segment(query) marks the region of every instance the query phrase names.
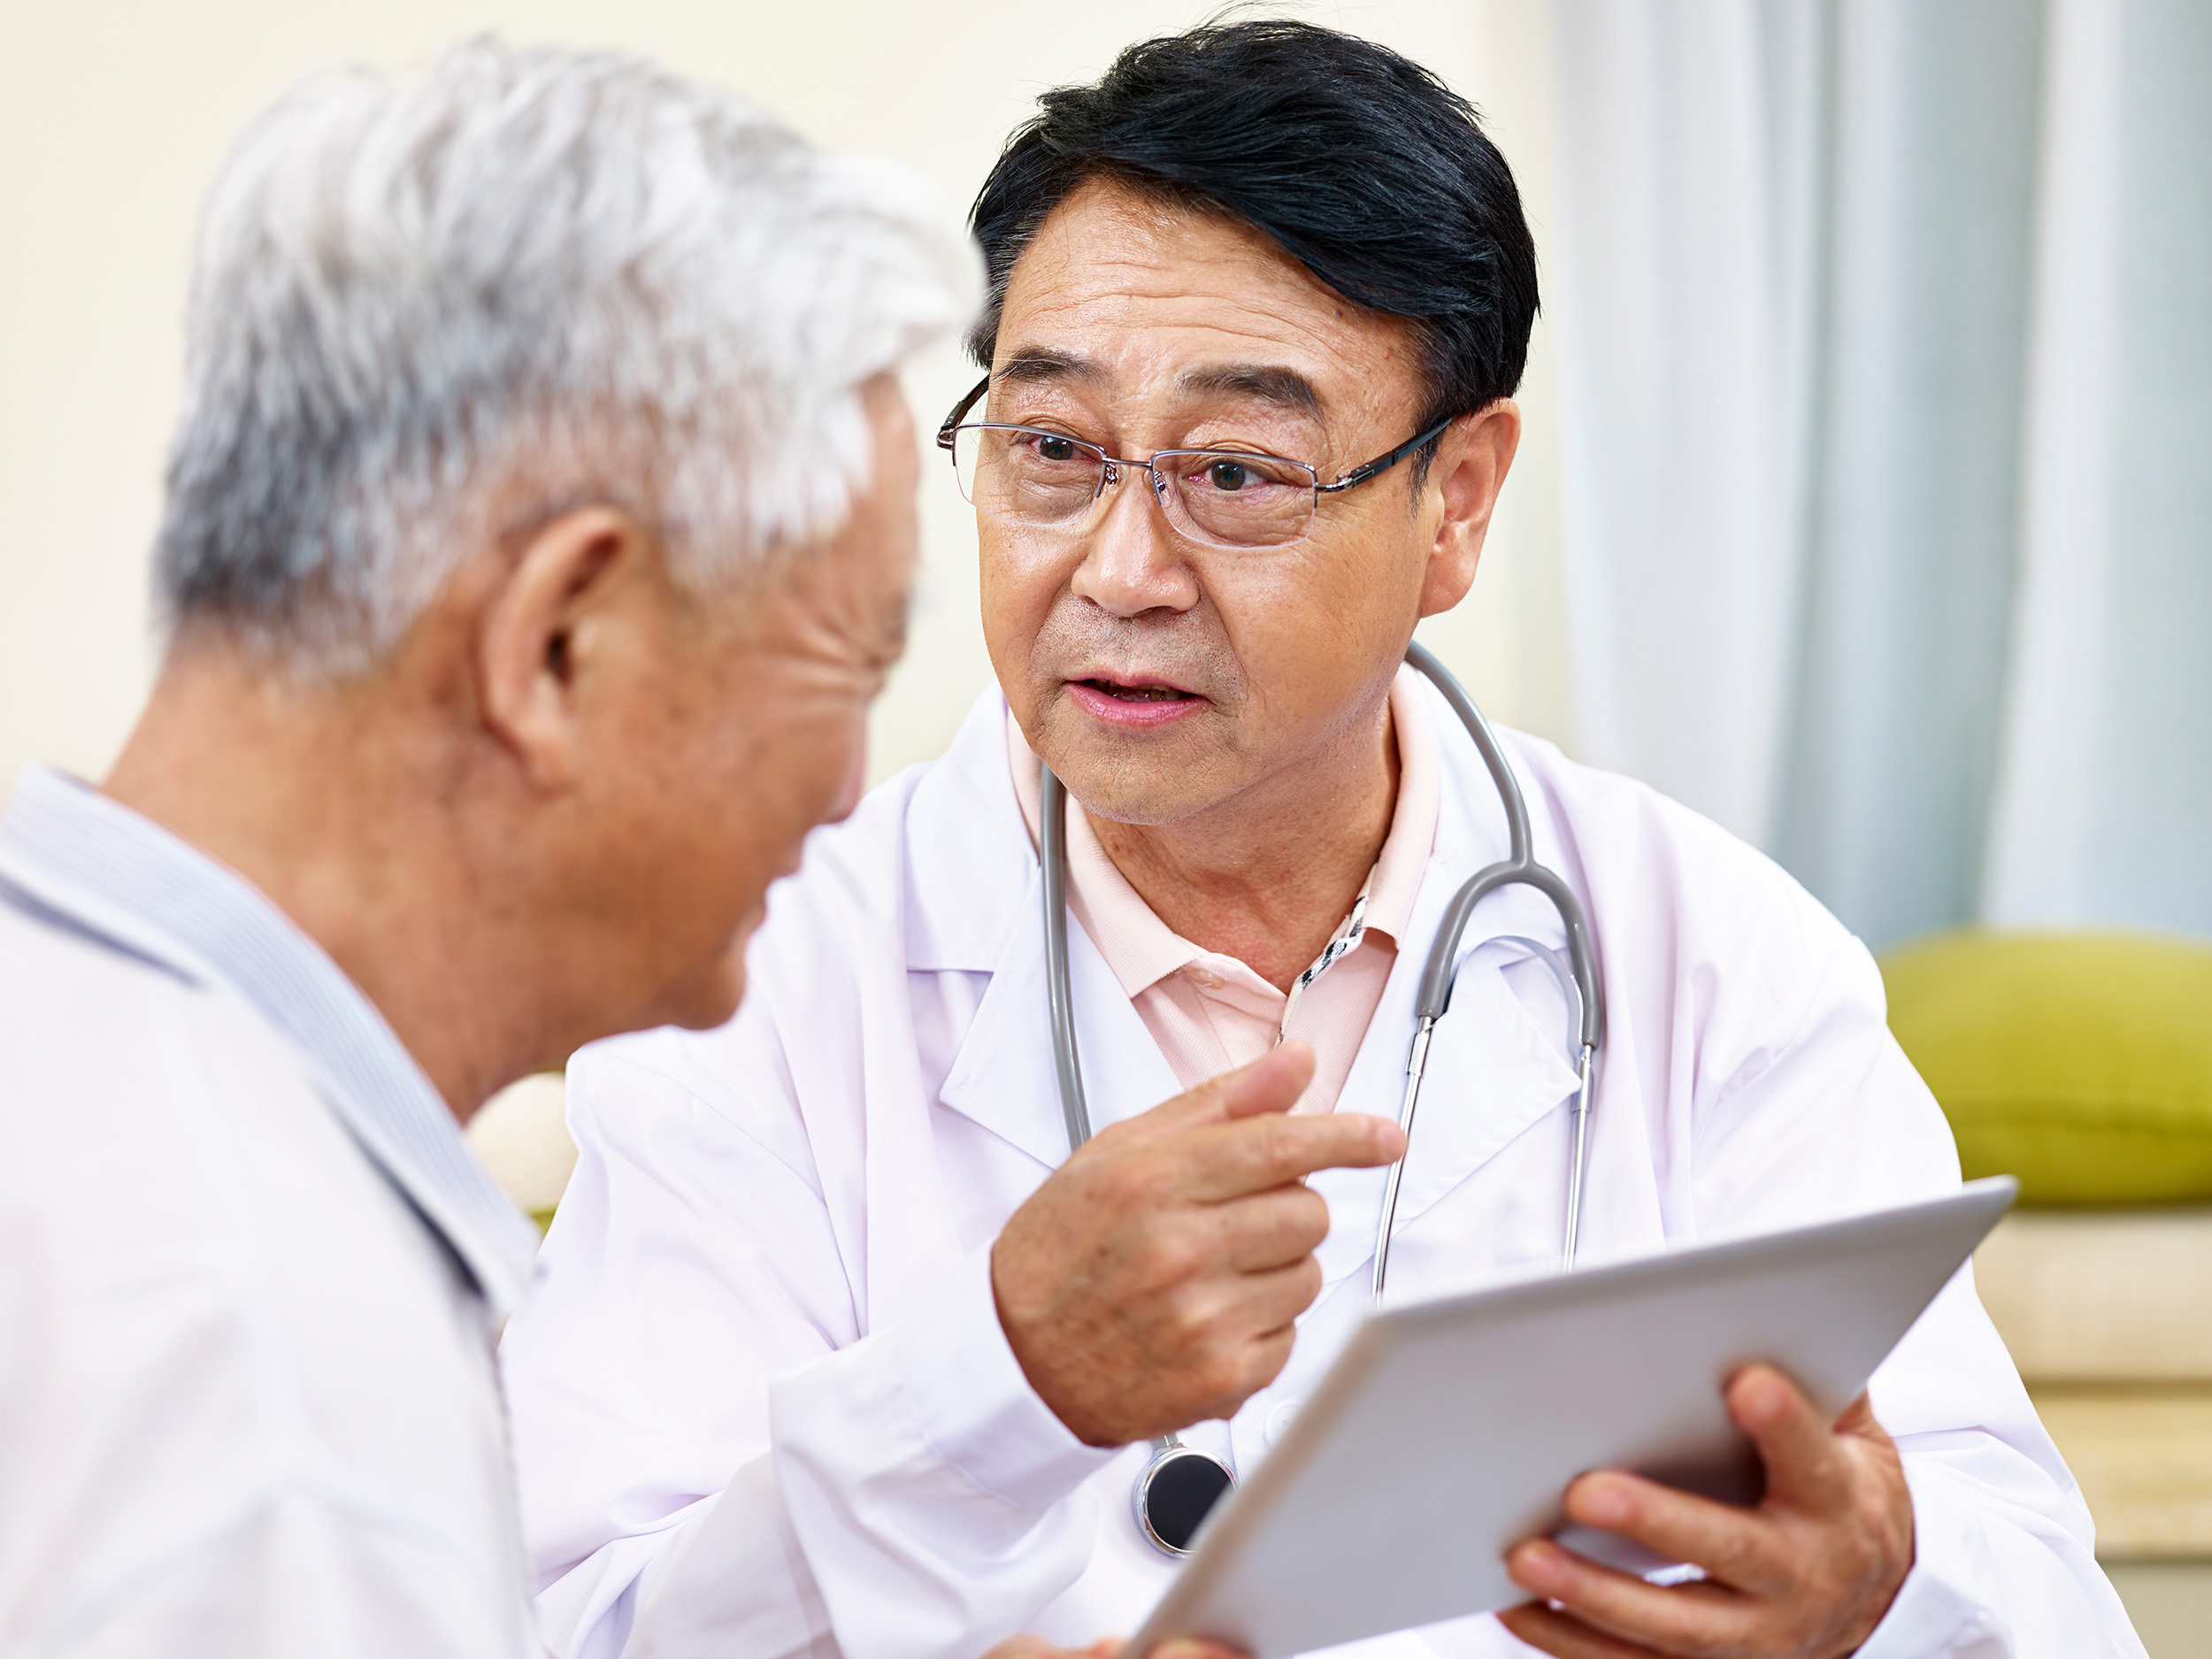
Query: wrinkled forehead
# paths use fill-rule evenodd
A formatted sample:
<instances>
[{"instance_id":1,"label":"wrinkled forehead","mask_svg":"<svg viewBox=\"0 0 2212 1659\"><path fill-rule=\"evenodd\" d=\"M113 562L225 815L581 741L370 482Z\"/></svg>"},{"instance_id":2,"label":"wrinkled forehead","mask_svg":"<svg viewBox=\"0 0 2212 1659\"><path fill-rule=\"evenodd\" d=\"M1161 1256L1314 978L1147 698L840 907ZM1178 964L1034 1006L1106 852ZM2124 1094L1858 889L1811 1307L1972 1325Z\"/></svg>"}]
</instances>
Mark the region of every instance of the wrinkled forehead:
<instances>
[{"instance_id":1,"label":"wrinkled forehead","mask_svg":"<svg viewBox=\"0 0 2212 1659\"><path fill-rule=\"evenodd\" d=\"M1097 393L1255 401L1332 425L1372 409L1412 402L1418 383L1409 324L1359 306L1322 283L1264 234L1225 214L1158 200L1116 181L1099 180L1082 185L1056 209L1017 261L1010 278L995 342L994 386L1067 384Z\"/></svg>"}]
</instances>

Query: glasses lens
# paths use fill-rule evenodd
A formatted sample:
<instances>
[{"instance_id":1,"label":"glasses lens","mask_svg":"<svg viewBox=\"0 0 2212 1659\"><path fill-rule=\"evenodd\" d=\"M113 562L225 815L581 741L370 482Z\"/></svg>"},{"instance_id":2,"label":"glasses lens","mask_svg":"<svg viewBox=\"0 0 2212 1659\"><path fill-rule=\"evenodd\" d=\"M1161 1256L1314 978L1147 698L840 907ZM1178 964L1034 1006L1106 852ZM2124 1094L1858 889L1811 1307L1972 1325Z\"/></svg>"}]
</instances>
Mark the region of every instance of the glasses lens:
<instances>
[{"instance_id":1,"label":"glasses lens","mask_svg":"<svg viewBox=\"0 0 2212 1659\"><path fill-rule=\"evenodd\" d=\"M996 518L1018 524L1044 526L1065 524L1087 513L1099 491L1104 465L1098 451L1064 435L1033 429L963 426L955 432L954 458L962 494L976 508Z\"/></svg>"},{"instance_id":2,"label":"glasses lens","mask_svg":"<svg viewBox=\"0 0 2212 1659\"><path fill-rule=\"evenodd\" d=\"M1316 504L1314 475L1297 465L1271 457L1233 452L1188 452L1157 457L1155 464L1166 480L1165 503L1179 527L1204 541L1237 547L1271 546L1297 541L1308 534Z\"/></svg>"}]
</instances>

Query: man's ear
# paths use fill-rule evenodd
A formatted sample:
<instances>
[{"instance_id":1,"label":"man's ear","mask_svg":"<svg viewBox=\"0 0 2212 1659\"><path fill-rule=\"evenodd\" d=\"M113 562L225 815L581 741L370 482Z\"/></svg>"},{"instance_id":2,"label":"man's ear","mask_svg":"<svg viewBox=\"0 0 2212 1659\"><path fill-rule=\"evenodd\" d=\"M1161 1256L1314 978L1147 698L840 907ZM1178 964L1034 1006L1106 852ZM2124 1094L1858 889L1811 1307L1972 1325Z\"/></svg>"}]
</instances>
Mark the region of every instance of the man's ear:
<instances>
[{"instance_id":1,"label":"man's ear","mask_svg":"<svg viewBox=\"0 0 2212 1659\"><path fill-rule=\"evenodd\" d=\"M1419 614L1425 618L1449 611L1463 599L1474 580L1497 498L1517 449L1522 422L1517 403L1501 398L1454 423L1441 439L1428 480L1428 488L1440 494L1442 505L1424 579Z\"/></svg>"},{"instance_id":2,"label":"man's ear","mask_svg":"<svg viewBox=\"0 0 2212 1659\"><path fill-rule=\"evenodd\" d=\"M578 693L598 664L613 595L649 562L649 541L635 520L612 508L595 506L568 512L533 534L486 604L477 647L477 668L485 726L514 753L534 784L558 788L573 780L581 767Z\"/></svg>"}]
</instances>

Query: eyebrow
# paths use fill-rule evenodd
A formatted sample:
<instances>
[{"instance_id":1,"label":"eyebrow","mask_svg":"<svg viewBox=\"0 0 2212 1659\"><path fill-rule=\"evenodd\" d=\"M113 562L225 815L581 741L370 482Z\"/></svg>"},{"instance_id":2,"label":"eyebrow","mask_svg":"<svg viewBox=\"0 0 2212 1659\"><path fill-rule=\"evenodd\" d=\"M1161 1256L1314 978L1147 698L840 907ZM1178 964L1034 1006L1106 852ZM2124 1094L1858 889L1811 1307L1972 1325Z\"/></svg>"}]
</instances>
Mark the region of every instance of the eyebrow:
<instances>
[{"instance_id":1,"label":"eyebrow","mask_svg":"<svg viewBox=\"0 0 2212 1659\"><path fill-rule=\"evenodd\" d=\"M1183 391L1204 395L1224 395L1255 399L1319 420L1323 419L1321 402L1314 385L1301 373L1286 366L1259 364L1233 364L1190 369L1179 377L1179 385Z\"/></svg>"},{"instance_id":2,"label":"eyebrow","mask_svg":"<svg viewBox=\"0 0 2212 1659\"><path fill-rule=\"evenodd\" d=\"M1078 356L1045 348L1027 347L1016 349L992 378L999 385L1048 382L1066 380L1094 381L1102 377L1098 365Z\"/></svg>"}]
</instances>

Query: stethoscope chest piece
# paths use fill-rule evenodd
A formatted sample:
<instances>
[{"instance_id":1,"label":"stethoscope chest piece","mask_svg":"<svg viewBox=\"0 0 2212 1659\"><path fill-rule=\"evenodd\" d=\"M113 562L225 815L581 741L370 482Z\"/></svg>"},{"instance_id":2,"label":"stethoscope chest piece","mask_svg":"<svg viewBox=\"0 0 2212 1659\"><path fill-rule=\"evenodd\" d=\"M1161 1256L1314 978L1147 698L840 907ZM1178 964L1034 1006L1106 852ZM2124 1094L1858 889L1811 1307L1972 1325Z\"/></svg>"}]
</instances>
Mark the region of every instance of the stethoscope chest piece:
<instances>
[{"instance_id":1,"label":"stethoscope chest piece","mask_svg":"<svg viewBox=\"0 0 2212 1659\"><path fill-rule=\"evenodd\" d=\"M1172 1556L1186 1557L1202 1523L1218 1501L1234 1486L1233 1473L1223 1461L1210 1454L1182 1444L1175 1436L1154 1443L1154 1454L1133 1491L1134 1517L1141 1530L1155 1546Z\"/></svg>"}]
</instances>

